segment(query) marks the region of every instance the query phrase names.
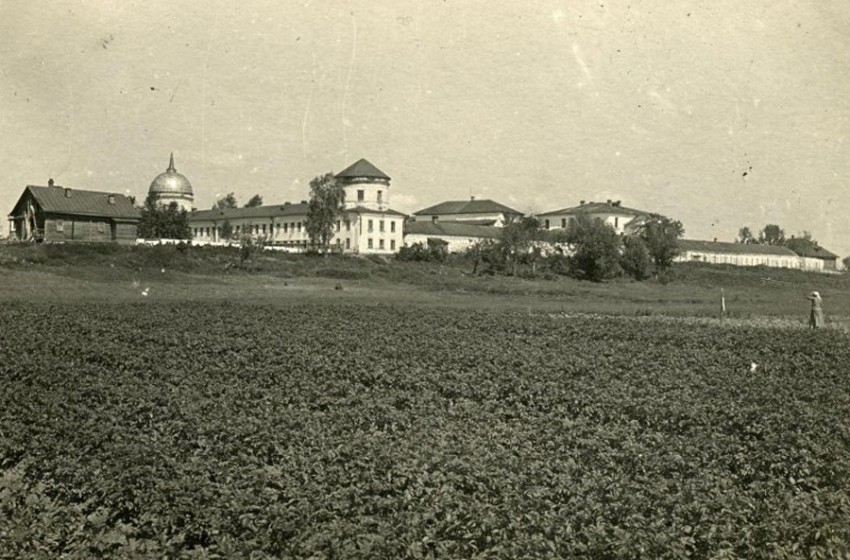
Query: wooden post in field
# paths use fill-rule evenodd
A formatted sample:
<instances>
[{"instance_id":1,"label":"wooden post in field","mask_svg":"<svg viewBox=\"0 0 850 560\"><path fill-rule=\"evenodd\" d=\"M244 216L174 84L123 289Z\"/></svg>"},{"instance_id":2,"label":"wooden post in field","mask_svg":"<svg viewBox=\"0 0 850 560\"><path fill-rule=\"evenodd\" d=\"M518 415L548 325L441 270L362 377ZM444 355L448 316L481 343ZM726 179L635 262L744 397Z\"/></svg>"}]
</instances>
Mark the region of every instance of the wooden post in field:
<instances>
[{"instance_id":1,"label":"wooden post in field","mask_svg":"<svg viewBox=\"0 0 850 560\"><path fill-rule=\"evenodd\" d=\"M722 287L720 291L721 293L721 300L720 298L721 306L721 315L724 316L726 315L726 305L725 292L723 288Z\"/></svg>"}]
</instances>

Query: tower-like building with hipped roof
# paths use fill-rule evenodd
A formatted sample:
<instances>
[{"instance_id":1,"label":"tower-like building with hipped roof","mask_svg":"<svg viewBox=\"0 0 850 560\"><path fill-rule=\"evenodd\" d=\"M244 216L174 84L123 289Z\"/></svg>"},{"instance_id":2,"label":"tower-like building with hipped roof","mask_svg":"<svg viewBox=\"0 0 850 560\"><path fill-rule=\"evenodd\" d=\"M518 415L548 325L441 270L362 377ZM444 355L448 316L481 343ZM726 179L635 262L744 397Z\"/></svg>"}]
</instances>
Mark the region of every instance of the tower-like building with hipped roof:
<instances>
[{"instance_id":1,"label":"tower-like building with hipped roof","mask_svg":"<svg viewBox=\"0 0 850 560\"><path fill-rule=\"evenodd\" d=\"M336 252L359 254L393 254L403 246L405 214L391 209L389 205L390 178L366 159L361 159L334 175L345 191L344 211L334 225L331 246ZM216 209L191 212L189 220L194 242L204 244L227 244L234 238L247 234L263 239L267 246L292 251L307 251L310 247L310 239L306 229L308 202L303 200L299 202L287 202L250 208Z\"/></svg>"}]
</instances>

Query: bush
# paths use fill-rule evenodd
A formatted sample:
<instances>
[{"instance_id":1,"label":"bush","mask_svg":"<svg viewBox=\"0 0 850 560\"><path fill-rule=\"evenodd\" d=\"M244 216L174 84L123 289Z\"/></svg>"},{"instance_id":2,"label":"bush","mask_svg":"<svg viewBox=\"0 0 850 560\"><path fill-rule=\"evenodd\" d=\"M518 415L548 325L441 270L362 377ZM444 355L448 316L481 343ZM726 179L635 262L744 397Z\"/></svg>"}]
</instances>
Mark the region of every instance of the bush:
<instances>
[{"instance_id":1,"label":"bush","mask_svg":"<svg viewBox=\"0 0 850 560\"><path fill-rule=\"evenodd\" d=\"M626 274L639 281L649 278L653 261L645 242L639 237L626 237L624 240L624 248L623 253L620 259L620 265Z\"/></svg>"}]
</instances>

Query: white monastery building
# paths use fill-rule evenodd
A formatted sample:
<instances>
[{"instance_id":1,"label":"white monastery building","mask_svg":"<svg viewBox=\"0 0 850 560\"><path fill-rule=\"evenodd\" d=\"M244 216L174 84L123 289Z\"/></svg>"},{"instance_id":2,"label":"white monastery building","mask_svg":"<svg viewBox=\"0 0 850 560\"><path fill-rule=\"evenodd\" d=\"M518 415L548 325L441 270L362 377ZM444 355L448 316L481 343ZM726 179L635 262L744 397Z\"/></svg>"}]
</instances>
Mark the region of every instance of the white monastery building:
<instances>
[{"instance_id":1,"label":"white monastery building","mask_svg":"<svg viewBox=\"0 0 850 560\"><path fill-rule=\"evenodd\" d=\"M571 207L544 213L537 215L544 229L566 229L571 221L575 220L578 215L583 214L588 216L592 219L598 218L615 229L620 234L630 234L651 213L621 206L621 201L606 200L608 202L589 202L581 201L579 206Z\"/></svg>"},{"instance_id":2,"label":"white monastery building","mask_svg":"<svg viewBox=\"0 0 850 560\"><path fill-rule=\"evenodd\" d=\"M406 224L405 229L404 244L408 246L418 243L427 245L429 239L438 239L447 242L446 250L450 253L463 252L471 246L479 242L499 239L502 231L500 227L476 225L459 222L435 222L426 221L422 222L410 222Z\"/></svg>"},{"instance_id":3,"label":"white monastery building","mask_svg":"<svg viewBox=\"0 0 850 560\"><path fill-rule=\"evenodd\" d=\"M787 247L771 245L693 240L678 240L680 252L674 261L679 262L700 262L712 264L722 264L738 266L761 266L822 272L830 269L823 259L799 255ZM831 270L835 270L834 261Z\"/></svg>"},{"instance_id":4,"label":"white monastery building","mask_svg":"<svg viewBox=\"0 0 850 560\"><path fill-rule=\"evenodd\" d=\"M170 157L169 165L166 171L158 175L152 182L149 188L149 195L155 198L158 204L166 206L173 202L177 204L179 208L191 213L194 200L192 187L187 178L183 175L177 172L174 163L173 152Z\"/></svg>"},{"instance_id":5,"label":"white monastery building","mask_svg":"<svg viewBox=\"0 0 850 560\"><path fill-rule=\"evenodd\" d=\"M472 196L470 200L454 201L446 201L413 213L413 222L460 222L471 225L503 227L507 223L521 217L523 213L492 200L477 200Z\"/></svg>"},{"instance_id":6,"label":"white monastery building","mask_svg":"<svg viewBox=\"0 0 850 560\"><path fill-rule=\"evenodd\" d=\"M390 178L365 159L361 159L334 176L345 191L344 211L335 225L331 247L340 253L389 254L397 252L402 247L405 215L389 207ZM297 252L306 251L310 245L310 239L305 227L308 207L307 200L299 203L286 203L249 208L217 209L191 212L189 222L195 244L227 244L226 230L231 229L231 238L249 234L263 240L267 246Z\"/></svg>"}]
</instances>

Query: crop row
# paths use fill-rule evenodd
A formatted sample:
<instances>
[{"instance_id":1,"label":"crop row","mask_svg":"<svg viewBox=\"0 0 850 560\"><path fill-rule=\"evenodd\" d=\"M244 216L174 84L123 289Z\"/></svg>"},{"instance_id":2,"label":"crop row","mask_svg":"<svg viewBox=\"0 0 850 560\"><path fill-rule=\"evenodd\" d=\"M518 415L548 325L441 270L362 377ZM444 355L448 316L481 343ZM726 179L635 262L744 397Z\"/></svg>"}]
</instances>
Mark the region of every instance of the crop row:
<instances>
[{"instance_id":1,"label":"crop row","mask_svg":"<svg viewBox=\"0 0 850 560\"><path fill-rule=\"evenodd\" d=\"M232 304L149 305L11 304L0 310L0 529L0 558L277 558L284 557L347 558L750 558L847 557L850 535L850 349L839 332L693 325L599 317L570 318L528 314L336 305L249 306Z\"/></svg>"}]
</instances>

